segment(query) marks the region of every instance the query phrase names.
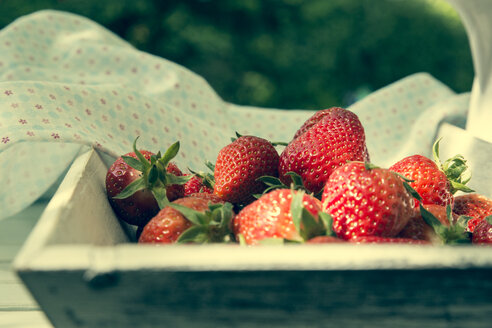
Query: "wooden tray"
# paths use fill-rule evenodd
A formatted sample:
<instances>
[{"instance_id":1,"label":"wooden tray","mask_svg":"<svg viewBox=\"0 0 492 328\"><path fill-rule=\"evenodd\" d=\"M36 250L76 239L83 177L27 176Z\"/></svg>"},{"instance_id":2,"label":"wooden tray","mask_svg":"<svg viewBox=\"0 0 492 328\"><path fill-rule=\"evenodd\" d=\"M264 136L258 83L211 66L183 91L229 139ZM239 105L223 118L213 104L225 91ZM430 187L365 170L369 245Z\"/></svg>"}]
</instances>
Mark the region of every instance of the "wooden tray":
<instances>
[{"instance_id":1,"label":"wooden tray","mask_svg":"<svg viewBox=\"0 0 492 328\"><path fill-rule=\"evenodd\" d=\"M471 246L450 247L395 245L356 245L348 244L239 247L235 245L185 246L135 245L131 227L121 224L114 215L105 195L104 182L107 164L96 151L90 150L77 158L16 259L13 267L55 327L348 327L489 327L492 313L492 248Z\"/></svg>"}]
</instances>

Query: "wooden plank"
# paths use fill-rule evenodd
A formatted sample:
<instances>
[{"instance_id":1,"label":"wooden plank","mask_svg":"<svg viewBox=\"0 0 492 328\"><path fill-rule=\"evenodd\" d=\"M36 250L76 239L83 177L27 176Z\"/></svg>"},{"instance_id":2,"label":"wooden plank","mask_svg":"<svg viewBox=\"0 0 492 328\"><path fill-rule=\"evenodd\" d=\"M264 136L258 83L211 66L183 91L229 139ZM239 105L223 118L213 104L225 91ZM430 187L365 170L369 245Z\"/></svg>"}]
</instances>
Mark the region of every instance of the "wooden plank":
<instances>
[{"instance_id":1,"label":"wooden plank","mask_svg":"<svg viewBox=\"0 0 492 328\"><path fill-rule=\"evenodd\" d=\"M44 315L26 287L12 270L12 261L18 252L26 238L36 223L45 207L48 201L38 201L24 210L10 217L0 221L0 296L0 327L22 327L45 328L51 328L52 326Z\"/></svg>"},{"instance_id":2,"label":"wooden plank","mask_svg":"<svg viewBox=\"0 0 492 328\"><path fill-rule=\"evenodd\" d=\"M22 263L28 267L19 265L18 271L52 271L82 269L98 272L135 270L190 271L208 271L231 270L243 271L292 270L371 270L394 269L408 270L423 269L455 269L492 268L492 255L489 247L457 246L438 247L427 245L384 245L368 244L364 245L344 244L276 246L243 247L232 245L146 245L129 243L112 246L70 245L58 245L48 246L37 252L35 257L30 258L29 263Z\"/></svg>"},{"instance_id":3,"label":"wooden plank","mask_svg":"<svg viewBox=\"0 0 492 328\"><path fill-rule=\"evenodd\" d=\"M23 309L24 310L39 310L39 306L34 300L30 293L24 285L22 281L10 270L0 270L0 292L2 296L0 299L0 311L6 311Z\"/></svg>"},{"instance_id":4,"label":"wooden plank","mask_svg":"<svg viewBox=\"0 0 492 328\"><path fill-rule=\"evenodd\" d=\"M40 310L40 308L37 304L32 297L30 293L20 281L16 283L0 284L0 289L2 292L2 298L0 298L0 311L18 311L20 310L25 311Z\"/></svg>"},{"instance_id":5,"label":"wooden plank","mask_svg":"<svg viewBox=\"0 0 492 328\"><path fill-rule=\"evenodd\" d=\"M159 271L145 270L114 272L89 283L85 271L46 272L24 273L24 279L28 282L42 278L45 284L32 283L32 290L55 325L62 327L134 327L138 326L195 327L291 327L326 326L343 327L490 327L492 287L492 269L455 270L442 270L292 271Z\"/></svg>"},{"instance_id":6,"label":"wooden plank","mask_svg":"<svg viewBox=\"0 0 492 328\"><path fill-rule=\"evenodd\" d=\"M0 327L11 328L54 328L41 311L14 311L4 312L0 311Z\"/></svg>"}]
</instances>

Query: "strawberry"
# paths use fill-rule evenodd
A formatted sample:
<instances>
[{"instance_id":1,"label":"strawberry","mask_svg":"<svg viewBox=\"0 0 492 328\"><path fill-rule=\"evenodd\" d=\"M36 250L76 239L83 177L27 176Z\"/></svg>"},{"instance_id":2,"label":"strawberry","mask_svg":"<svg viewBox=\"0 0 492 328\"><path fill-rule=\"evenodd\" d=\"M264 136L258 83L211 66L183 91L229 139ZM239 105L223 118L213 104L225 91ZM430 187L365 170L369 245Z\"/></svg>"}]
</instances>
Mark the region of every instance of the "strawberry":
<instances>
[{"instance_id":1,"label":"strawberry","mask_svg":"<svg viewBox=\"0 0 492 328\"><path fill-rule=\"evenodd\" d=\"M467 231L467 221L471 218L466 216L460 216L457 218L453 213L450 205L446 205L446 214L445 219L441 217L438 218L431 212L426 209L421 203L420 206L420 213L424 221L434 230L435 236L432 236L430 241L435 244L462 244L470 243L470 237ZM440 213L436 213L440 216L443 215Z\"/></svg>"},{"instance_id":2,"label":"strawberry","mask_svg":"<svg viewBox=\"0 0 492 328\"><path fill-rule=\"evenodd\" d=\"M317 244L336 243L346 243L346 241L337 237L333 236L317 236L315 237L310 239L306 241L306 244Z\"/></svg>"},{"instance_id":3,"label":"strawberry","mask_svg":"<svg viewBox=\"0 0 492 328\"><path fill-rule=\"evenodd\" d=\"M206 198L193 196L177 199L164 208L144 226L138 241L140 243L156 243L160 244L181 243L196 243L219 242L226 241L230 233L231 221L234 215L232 211L232 205L229 203L215 203Z\"/></svg>"},{"instance_id":4,"label":"strawberry","mask_svg":"<svg viewBox=\"0 0 492 328\"><path fill-rule=\"evenodd\" d=\"M350 162L336 169L327 180L322 196L323 211L331 215L333 219L333 229L338 237L347 240L363 236L395 237L415 214L414 200L401 178L396 174L386 169L376 167L368 163L358 162Z\"/></svg>"},{"instance_id":5,"label":"strawberry","mask_svg":"<svg viewBox=\"0 0 492 328\"><path fill-rule=\"evenodd\" d=\"M421 240L425 240L431 242L436 242L439 238L432 227L426 223L419 211L415 216L411 218L403 230L399 233L397 237L402 238L407 238ZM448 227L458 221L458 215L452 214L451 222L449 222L448 215L446 207L440 205L432 204L422 205L428 211L443 225Z\"/></svg>"},{"instance_id":6,"label":"strawberry","mask_svg":"<svg viewBox=\"0 0 492 328\"><path fill-rule=\"evenodd\" d=\"M301 242L326 233L327 219L321 212L321 204L319 200L301 191L288 189L277 189L263 195L258 199L242 209L235 218L233 222L233 230L237 239L249 245L255 245L273 239Z\"/></svg>"},{"instance_id":7,"label":"strawberry","mask_svg":"<svg viewBox=\"0 0 492 328\"><path fill-rule=\"evenodd\" d=\"M132 225L143 226L168 202L183 196L184 190L182 184L186 182L187 178L183 177L179 168L170 160L175 157L179 149L179 142L172 145L161 158L160 153L156 154L146 150L137 151L136 144L137 138L133 145L134 151L121 156L111 165L106 174L105 185L108 199L115 213L122 220Z\"/></svg>"},{"instance_id":8,"label":"strawberry","mask_svg":"<svg viewBox=\"0 0 492 328\"><path fill-rule=\"evenodd\" d=\"M422 155L414 155L406 157L391 166L390 170L400 174L410 180L413 180L408 184L418 192L422 199L422 204L435 204L443 206L449 205L453 206L454 198L453 194L459 190L467 192L473 191L465 185L469 179L465 179L464 175L467 170L466 162L461 155L457 155L441 164L439 160L439 139L435 143L433 147L434 161ZM418 207L418 201L415 206Z\"/></svg>"},{"instance_id":9,"label":"strawberry","mask_svg":"<svg viewBox=\"0 0 492 328\"><path fill-rule=\"evenodd\" d=\"M253 136L239 136L237 139L220 150L218 154L214 172L214 193L226 201L233 203L248 203L254 200L253 194L260 193L265 189L265 184L257 179L262 176L278 176L278 164L279 156L273 145L265 139Z\"/></svg>"},{"instance_id":10,"label":"strawberry","mask_svg":"<svg viewBox=\"0 0 492 328\"><path fill-rule=\"evenodd\" d=\"M350 242L358 244L364 244L368 243L373 244L411 244L422 245L431 244L428 240L420 240L408 238L403 238L372 236L360 236L350 240Z\"/></svg>"},{"instance_id":11,"label":"strawberry","mask_svg":"<svg viewBox=\"0 0 492 328\"><path fill-rule=\"evenodd\" d=\"M192 175L189 181L184 184L184 196L187 196L191 194L202 192L212 194L213 192L213 188L208 187L203 183L203 179L196 175ZM189 176L191 175L187 175L185 176Z\"/></svg>"},{"instance_id":12,"label":"strawberry","mask_svg":"<svg viewBox=\"0 0 492 328\"><path fill-rule=\"evenodd\" d=\"M212 193L204 192L199 192L197 193L193 193L185 196L185 197L189 197L202 198L208 200L213 203L224 203L224 201L218 196Z\"/></svg>"},{"instance_id":13,"label":"strawberry","mask_svg":"<svg viewBox=\"0 0 492 328\"><path fill-rule=\"evenodd\" d=\"M307 122L306 130L288 144L280 155L279 172L280 180L288 186L292 181L288 173L293 172L301 176L307 190L316 194L322 191L325 182L334 170L348 161L370 161L366 146L364 130L357 116L353 113L342 108L332 108L324 113L316 123L312 124Z\"/></svg>"},{"instance_id":14,"label":"strawberry","mask_svg":"<svg viewBox=\"0 0 492 328\"><path fill-rule=\"evenodd\" d=\"M318 122L324 117L333 113L334 112L340 111L341 112L345 111L345 109L338 107L332 107L330 108L318 111L309 118L303 124L296 132L293 138L294 139L295 139L311 128L314 125Z\"/></svg>"},{"instance_id":15,"label":"strawberry","mask_svg":"<svg viewBox=\"0 0 492 328\"><path fill-rule=\"evenodd\" d=\"M488 216L479 222L478 222L475 228L472 239L473 244L484 245L492 245L492 216Z\"/></svg>"},{"instance_id":16,"label":"strawberry","mask_svg":"<svg viewBox=\"0 0 492 328\"><path fill-rule=\"evenodd\" d=\"M486 217L492 215L492 200L484 196L479 194L474 193L472 194L468 194L456 196L453 209L453 212L459 215L463 215L473 217L468 222L468 231L473 233L476 226L482 220Z\"/></svg>"}]
</instances>

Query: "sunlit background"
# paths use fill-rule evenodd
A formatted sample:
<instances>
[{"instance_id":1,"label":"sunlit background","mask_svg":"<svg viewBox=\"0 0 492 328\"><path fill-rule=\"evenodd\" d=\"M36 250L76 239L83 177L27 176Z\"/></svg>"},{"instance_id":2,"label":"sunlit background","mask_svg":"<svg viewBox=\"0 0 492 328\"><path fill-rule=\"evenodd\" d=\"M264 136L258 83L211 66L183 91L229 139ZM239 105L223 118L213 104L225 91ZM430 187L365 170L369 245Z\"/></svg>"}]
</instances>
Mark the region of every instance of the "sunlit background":
<instances>
[{"instance_id":1,"label":"sunlit background","mask_svg":"<svg viewBox=\"0 0 492 328\"><path fill-rule=\"evenodd\" d=\"M465 30L457 14L445 0L284 0L248 0L244 1L228 0L209 1L201 0L164 1L146 0L105 1L101 0L60 0L0 1L0 27L4 27L18 17L42 9L53 9L67 11L85 16L108 28L141 50L176 62L203 76L223 99L237 104L290 109L318 109L333 106L346 106L377 89L415 72L428 72L457 92L470 91L473 75L471 56Z\"/></svg>"}]
</instances>

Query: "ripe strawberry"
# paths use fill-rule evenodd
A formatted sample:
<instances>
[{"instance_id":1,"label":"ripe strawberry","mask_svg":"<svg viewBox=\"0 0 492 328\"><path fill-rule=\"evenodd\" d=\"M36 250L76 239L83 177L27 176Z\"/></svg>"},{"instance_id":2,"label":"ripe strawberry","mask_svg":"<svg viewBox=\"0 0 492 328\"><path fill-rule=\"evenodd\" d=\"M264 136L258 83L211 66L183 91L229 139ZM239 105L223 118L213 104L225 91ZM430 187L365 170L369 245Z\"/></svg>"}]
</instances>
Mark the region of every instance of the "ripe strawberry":
<instances>
[{"instance_id":1,"label":"ripe strawberry","mask_svg":"<svg viewBox=\"0 0 492 328\"><path fill-rule=\"evenodd\" d=\"M253 194L261 193L265 187L265 183L256 180L262 176L278 176L278 164L279 156L273 145L265 139L253 136L240 136L234 141L223 148L219 152L215 166L214 175L215 183L213 192L226 201L233 203L247 203L253 200Z\"/></svg>"},{"instance_id":2,"label":"ripe strawberry","mask_svg":"<svg viewBox=\"0 0 492 328\"><path fill-rule=\"evenodd\" d=\"M121 156L111 165L106 174L105 185L108 199L116 215L122 220L130 224L141 226L145 225L161 208L170 201L183 196L184 190L182 185L186 180L177 166L170 161L177 153L179 149L179 143L173 144L162 158L160 152L156 155L146 150L137 151L135 141L133 146L134 151Z\"/></svg>"},{"instance_id":3,"label":"ripe strawberry","mask_svg":"<svg viewBox=\"0 0 492 328\"><path fill-rule=\"evenodd\" d=\"M374 167L368 163L358 162L350 162L336 169L326 183L322 196L323 211L331 215L333 219L333 229L338 237L347 240L362 236L394 237L403 229L415 212L413 197L407 190L402 179L392 172L386 169Z\"/></svg>"},{"instance_id":4,"label":"ripe strawberry","mask_svg":"<svg viewBox=\"0 0 492 328\"><path fill-rule=\"evenodd\" d=\"M478 223L486 217L492 215L492 200L482 195L474 193L475 194L468 194L457 196L456 195L453 210L453 212L459 215L463 215L473 217L468 222L468 230L473 233Z\"/></svg>"},{"instance_id":5,"label":"ripe strawberry","mask_svg":"<svg viewBox=\"0 0 492 328\"><path fill-rule=\"evenodd\" d=\"M333 108L323 113L319 121L312 126L308 119L307 125L308 129L289 143L280 156L279 171L279 176L282 182L288 186L291 182L291 177L286 173L294 172L301 176L307 190L316 194L321 191L327 179L335 169L349 161L370 161L366 146L364 130L357 116L350 111L340 108Z\"/></svg>"},{"instance_id":6,"label":"ripe strawberry","mask_svg":"<svg viewBox=\"0 0 492 328\"><path fill-rule=\"evenodd\" d=\"M185 196L185 197L189 197L202 198L208 200L213 203L215 204L218 203L224 203L224 201L218 196L212 193L204 192L199 192L197 193L193 193Z\"/></svg>"},{"instance_id":7,"label":"ripe strawberry","mask_svg":"<svg viewBox=\"0 0 492 328\"><path fill-rule=\"evenodd\" d=\"M333 236L317 236L315 237L310 239L306 241L306 244L317 244L336 243L346 243L346 241L337 237Z\"/></svg>"},{"instance_id":8,"label":"ripe strawberry","mask_svg":"<svg viewBox=\"0 0 492 328\"><path fill-rule=\"evenodd\" d=\"M192 175L190 180L184 184L184 196L187 196L191 194L196 193L202 192L211 194L213 193L213 189L206 186L203 182L202 178L196 175ZM187 175L185 176L189 176L191 175Z\"/></svg>"},{"instance_id":9,"label":"ripe strawberry","mask_svg":"<svg viewBox=\"0 0 492 328\"><path fill-rule=\"evenodd\" d=\"M475 228L472 239L473 244L486 245L492 245L492 216L487 216L487 217L483 219L479 222L478 223Z\"/></svg>"},{"instance_id":10,"label":"ripe strawberry","mask_svg":"<svg viewBox=\"0 0 492 328\"><path fill-rule=\"evenodd\" d=\"M165 189L166 191L166 196L169 201L172 201L176 199L180 198L184 196L184 185L187 181L187 179L182 172L174 162L169 162L166 168L166 172L168 176L168 180L173 177L183 177L184 179L177 178L174 184L167 184Z\"/></svg>"},{"instance_id":11,"label":"ripe strawberry","mask_svg":"<svg viewBox=\"0 0 492 328\"><path fill-rule=\"evenodd\" d=\"M338 111L344 113L345 109L338 107L332 107L327 109L321 110L318 111L305 121L301 127L297 130L293 138L294 139L295 139L311 128L314 125L318 122L324 117Z\"/></svg>"},{"instance_id":12,"label":"ripe strawberry","mask_svg":"<svg viewBox=\"0 0 492 328\"><path fill-rule=\"evenodd\" d=\"M453 194L459 190L467 192L473 191L464 185L469 181L464 178L464 174L467 169L466 162L460 154L448 160L442 166L439 160L439 138L433 146L434 161L422 155L414 155L406 157L394 164L388 169L402 175L408 179L414 181L409 183L421 196L423 204L435 204L443 206L449 205L453 206L454 199ZM415 206L418 207L418 201Z\"/></svg>"},{"instance_id":13,"label":"ripe strawberry","mask_svg":"<svg viewBox=\"0 0 492 328\"><path fill-rule=\"evenodd\" d=\"M358 244L364 244L368 243L373 244L411 244L422 245L431 244L428 240L420 240L408 238L403 238L372 236L362 236L351 239L350 242Z\"/></svg>"},{"instance_id":14,"label":"ripe strawberry","mask_svg":"<svg viewBox=\"0 0 492 328\"><path fill-rule=\"evenodd\" d=\"M242 240L249 245L254 245L270 239L275 239L301 242L326 233L325 218L321 215L321 204L319 200L301 191L286 189L276 189L262 196L252 203L243 208L234 219L233 224L233 230L238 240Z\"/></svg>"},{"instance_id":15,"label":"ripe strawberry","mask_svg":"<svg viewBox=\"0 0 492 328\"><path fill-rule=\"evenodd\" d=\"M436 234L433 228L424 221L420 212L416 212L416 216L412 217L404 228L398 235L399 238L405 238L421 240L425 240L431 242L435 242L439 238ZM435 216L436 219L440 221L442 225L449 227L450 225L447 212L446 207L440 205L432 204L426 204L428 205L423 205L425 209ZM458 218L458 215L452 213L452 223L456 222Z\"/></svg>"},{"instance_id":16,"label":"ripe strawberry","mask_svg":"<svg viewBox=\"0 0 492 328\"><path fill-rule=\"evenodd\" d=\"M166 244L179 242L180 243L194 243L223 242L230 233L230 224L234 214L230 203L221 204L212 202L208 199L199 197L184 197L176 200L165 207L154 217L145 226L139 238L139 243L159 243Z\"/></svg>"}]
</instances>

